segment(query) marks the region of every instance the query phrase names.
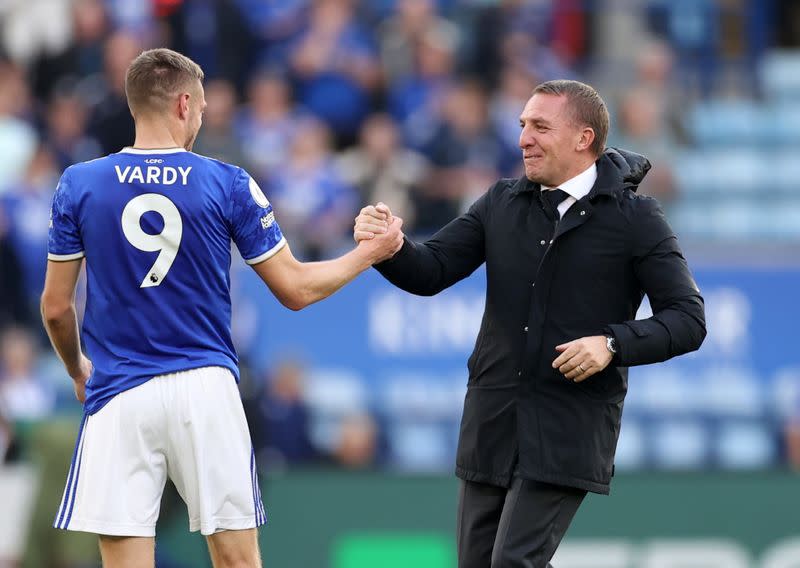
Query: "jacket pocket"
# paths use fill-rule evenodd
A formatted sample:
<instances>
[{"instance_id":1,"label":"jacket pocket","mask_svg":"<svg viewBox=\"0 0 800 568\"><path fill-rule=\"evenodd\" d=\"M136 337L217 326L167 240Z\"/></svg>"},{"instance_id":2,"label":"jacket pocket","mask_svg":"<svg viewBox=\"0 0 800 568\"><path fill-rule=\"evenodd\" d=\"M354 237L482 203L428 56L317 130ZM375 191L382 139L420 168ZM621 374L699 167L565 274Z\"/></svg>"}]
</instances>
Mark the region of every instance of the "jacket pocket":
<instances>
[{"instance_id":1,"label":"jacket pocket","mask_svg":"<svg viewBox=\"0 0 800 568\"><path fill-rule=\"evenodd\" d=\"M612 404L618 403L624 399L626 394L626 389L622 379L615 370L607 368L602 371L578 383L574 383L575 387L579 390L586 396L594 401Z\"/></svg>"},{"instance_id":2,"label":"jacket pocket","mask_svg":"<svg viewBox=\"0 0 800 568\"><path fill-rule=\"evenodd\" d=\"M472 353L468 359L467 364L468 371L471 379L473 377L481 351L483 344L483 334L480 334L476 343L476 345Z\"/></svg>"},{"instance_id":3,"label":"jacket pocket","mask_svg":"<svg viewBox=\"0 0 800 568\"><path fill-rule=\"evenodd\" d=\"M487 323L482 325L477 338L475 347L467 362L468 376L468 385L476 382L477 378L481 371L480 363L482 358L486 341L486 337L489 335L488 330L489 324Z\"/></svg>"}]
</instances>

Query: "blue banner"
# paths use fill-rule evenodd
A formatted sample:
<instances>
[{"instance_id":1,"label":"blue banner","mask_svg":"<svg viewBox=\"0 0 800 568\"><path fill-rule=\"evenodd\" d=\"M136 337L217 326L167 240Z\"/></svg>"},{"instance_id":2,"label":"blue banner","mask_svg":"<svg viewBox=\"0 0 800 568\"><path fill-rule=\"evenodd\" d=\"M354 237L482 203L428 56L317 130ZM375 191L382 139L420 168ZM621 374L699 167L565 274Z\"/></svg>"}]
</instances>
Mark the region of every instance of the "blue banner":
<instances>
[{"instance_id":1,"label":"blue banner","mask_svg":"<svg viewBox=\"0 0 800 568\"><path fill-rule=\"evenodd\" d=\"M236 317L248 310L247 319L255 318L258 322L249 324L254 336L244 341L255 365L262 367L287 353L302 353L313 366L349 367L370 383L393 373L418 371L434 377L448 378L460 374L466 381L466 360L474 346L484 307L485 275L482 267L470 277L434 297L417 297L394 288L374 271L368 271L330 298L299 312L291 312L278 304L254 274L242 274L241 286L247 298L238 303ZM800 303L795 299L800 286L800 269L699 268L694 273L706 301L708 336L699 352L659 365L695 375L704 373L710 368L732 366L766 379L800 364L800 349L797 344ZM649 317L649 307L645 301L638 317ZM643 368L630 371L633 381Z\"/></svg>"}]
</instances>

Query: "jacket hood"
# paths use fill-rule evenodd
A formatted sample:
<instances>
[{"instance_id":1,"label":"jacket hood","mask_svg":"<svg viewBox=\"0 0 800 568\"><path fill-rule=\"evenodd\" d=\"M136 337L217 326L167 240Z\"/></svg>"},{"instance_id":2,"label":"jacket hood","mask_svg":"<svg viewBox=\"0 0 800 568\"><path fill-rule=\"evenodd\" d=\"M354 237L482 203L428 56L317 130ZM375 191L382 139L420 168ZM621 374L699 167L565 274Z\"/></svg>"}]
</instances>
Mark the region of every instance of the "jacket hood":
<instances>
[{"instance_id":1,"label":"jacket hood","mask_svg":"<svg viewBox=\"0 0 800 568\"><path fill-rule=\"evenodd\" d=\"M611 147L606 149L597 161L598 171L598 179L596 186L597 192L608 193L622 189L629 189L635 192L643 179L651 168L651 164L647 158L639 154L621 149Z\"/></svg>"}]
</instances>

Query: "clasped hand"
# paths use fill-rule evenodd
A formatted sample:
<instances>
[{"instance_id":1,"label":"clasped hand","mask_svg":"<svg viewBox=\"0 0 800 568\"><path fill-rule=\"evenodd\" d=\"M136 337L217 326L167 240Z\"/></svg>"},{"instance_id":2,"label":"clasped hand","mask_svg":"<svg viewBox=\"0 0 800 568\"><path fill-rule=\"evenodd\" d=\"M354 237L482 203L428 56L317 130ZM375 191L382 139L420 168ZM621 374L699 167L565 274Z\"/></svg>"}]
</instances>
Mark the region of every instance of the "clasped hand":
<instances>
[{"instance_id":1,"label":"clasped hand","mask_svg":"<svg viewBox=\"0 0 800 568\"><path fill-rule=\"evenodd\" d=\"M380 202L376 205L369 205L363 208L355 219L354 228L354 239L360 246L373 240L376 245L387 238L391 240L390 254L386 254L376 262L389 259L397 253L402 246L404 235L401 230L403 222L401 218L392 215L390 209L384 204Z\"/></svg>"}]
</instances>

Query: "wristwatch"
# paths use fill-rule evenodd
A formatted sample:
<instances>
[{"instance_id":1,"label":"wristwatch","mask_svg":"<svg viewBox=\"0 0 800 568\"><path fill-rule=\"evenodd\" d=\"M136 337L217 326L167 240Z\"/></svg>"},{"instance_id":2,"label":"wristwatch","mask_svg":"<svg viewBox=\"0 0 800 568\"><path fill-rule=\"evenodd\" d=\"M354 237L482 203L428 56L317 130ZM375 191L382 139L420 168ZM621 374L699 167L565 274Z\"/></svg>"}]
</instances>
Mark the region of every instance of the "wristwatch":
<instances>
[{"instance_id":1,"label":"wristwatch","mask_svg":"<svg viewBox=\"0 0 800 568\"><path fill-rule=\"evenodd\" d=\"M606 335L606 346L609 352L613 354L617 354L617 345L615 337L614 337L610 335Z\"/></svg>"}]
</instances>

